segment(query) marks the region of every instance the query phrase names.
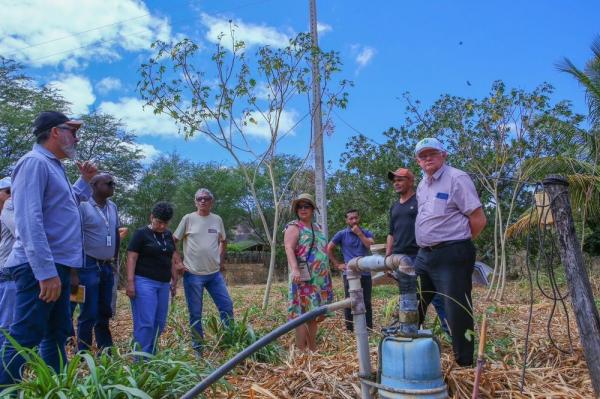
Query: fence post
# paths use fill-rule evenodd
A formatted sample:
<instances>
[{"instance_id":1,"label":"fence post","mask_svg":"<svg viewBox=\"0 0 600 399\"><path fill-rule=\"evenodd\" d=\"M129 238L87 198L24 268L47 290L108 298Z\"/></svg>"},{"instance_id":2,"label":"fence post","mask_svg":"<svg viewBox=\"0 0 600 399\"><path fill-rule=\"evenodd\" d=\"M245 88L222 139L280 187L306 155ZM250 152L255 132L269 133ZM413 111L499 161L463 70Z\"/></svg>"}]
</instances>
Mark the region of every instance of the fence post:
<instances>
[{"instance_id":1,"label":"fence post","mask_svg":"<svg viewBox=\"0 0 600 399\"><path fill-rule=\"evenodd\" d=\"M568 182L564 177L556 175L549 175L543 182L544 189L548 194L550 201L550 206L559 240L560 256L565 269L573 310L575 314L584 354L596 397L600 397L600 318L595 303L589 279L584 266L583 258L576 232L569 197Z\"/></svg>"}]
</instances>

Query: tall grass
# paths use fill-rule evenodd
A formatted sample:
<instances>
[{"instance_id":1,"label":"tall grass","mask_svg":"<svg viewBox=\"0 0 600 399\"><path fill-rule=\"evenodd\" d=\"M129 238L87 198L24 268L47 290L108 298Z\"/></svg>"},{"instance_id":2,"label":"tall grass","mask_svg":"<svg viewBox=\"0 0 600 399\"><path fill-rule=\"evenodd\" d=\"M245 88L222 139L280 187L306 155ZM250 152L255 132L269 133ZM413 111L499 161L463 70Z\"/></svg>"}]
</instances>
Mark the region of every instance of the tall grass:
<instances>
[{"instance_id":1,"label":"tall grass","mask_svg":"<svg viewBox=\"0 0 600 399\"><path fill-rule=\"evenodd\" d=\"M256 333L254 329L247 319L252 311L249 307L241 316L243 317L230 320L228 324L224 324L216 314L210 314L204 320L204 327L212 342L213 347L223 351L228 358L240 352L259 339L261 335ZM271 363L280 363L284 351L277 342L273 342L260 349L254 354L250 358L256 361Z\"/></svg>"},{"instance_id":2,"label":"tall grass","mask_svg":"<svg viewBox=\"0 0 600 399\"><path fill-rule=\"evenodd\" d=\"M19 383L7 387L0 393L0 397L12 397L26 399L42 398L55 399L86 399L90 398L113 399L136 398L148 399L163 398L178 398L206 376L211 370L207 363L190 358L189 350L178 348L165 349L154 356L148 354L113 347L111 351L105 351L95 356L88 352L80 352L74 355L66 366L58 373L44 362L36 351L19 346L10 336L11 342L23 356L26 362L23 378ZM218 383L217 386L224 387L224 383Z\"/></svg>"}]
</instances>

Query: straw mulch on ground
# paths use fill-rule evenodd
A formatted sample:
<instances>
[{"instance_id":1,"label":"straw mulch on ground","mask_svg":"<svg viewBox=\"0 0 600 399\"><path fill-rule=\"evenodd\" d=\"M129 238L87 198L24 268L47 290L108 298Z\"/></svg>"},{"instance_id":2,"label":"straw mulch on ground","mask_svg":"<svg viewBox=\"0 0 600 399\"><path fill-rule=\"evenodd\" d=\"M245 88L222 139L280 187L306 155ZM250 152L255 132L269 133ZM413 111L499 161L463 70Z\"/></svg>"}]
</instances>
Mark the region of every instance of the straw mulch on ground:
<instances>
[{"instance_id":1,"label":"straw mulch on ground","mask_svg":"<svg viewBox=\"0 0 600 399\"><path fill-rule=\"evenodd\" d=\"M485 291L476 288L474 295L476 314L481 315L485 309L493 310L488 320L487 359L480 386L481 398L593 398L593 391L580 344L575 319L567 302L573 347L571 351L567 334L567 317L561 310L552 321L551 330L558 349L553 346L548 336L546 324L553 304L536 292L529 344L528 365L522 392L520 386L527 321L529 308L526 287L521 283L511 283L507 289L506 299L501 303L484 302ZM293 333L279 339L287 352L282 364L266 364L248 360L225 377L230 387L211 393L210 397L230 398L359 398L358 364L353 335L345 330L341 312L323 322L318 336L319 348L318 353L300 353L293 348ZM452 360L450 342L442 339L442 365L446 382L452 398L471 398L475 369L459 368ZM253 317L250 321L256 330L268 331L276 327L272 321L277 313L281 319L286 310L285 284L274 287L270 309L266 315ZM237 314L241 314L247 307L260 307L264 287L260 286L231 287ZM116 321L121 339L130 339L131 330L127 306L122 306ZM389 298L374 298L376 328L381 326L385 317L383 310ZM374 330L370 338L373 371L377 366L377 344L381 334ZM335 279L336 293L340 300L341 280ZM215 312L211 300L205 300L206 311ZM216 367L227 359L215 357L211 361ZM163 341L168 342L169 329L175 328L169 325ZM184 306L184 302L179 300L176 306Z\"/></svg>"}]
</instances>

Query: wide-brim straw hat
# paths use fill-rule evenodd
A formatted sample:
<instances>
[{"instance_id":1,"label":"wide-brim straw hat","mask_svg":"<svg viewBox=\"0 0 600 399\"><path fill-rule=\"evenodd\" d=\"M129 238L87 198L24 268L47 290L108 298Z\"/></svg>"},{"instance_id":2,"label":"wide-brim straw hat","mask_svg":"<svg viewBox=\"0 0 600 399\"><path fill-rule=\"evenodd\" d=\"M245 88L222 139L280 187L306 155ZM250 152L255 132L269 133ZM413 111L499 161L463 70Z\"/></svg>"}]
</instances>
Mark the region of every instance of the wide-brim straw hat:
<instances>
[{"instance_id":1,"label":"wide-brim straw hat","mask_svg":"<svg viewBox=\"0 0 600 399\"><path fill-rule=\"evenodd\" d=\"M307 193L301 193L297 198L292 201L291 208L292 213L295 213L298 203L302 201L310 203L313 207L314 209L318 211L316 204L312 195Z\"/></svg>"}]
</instances>

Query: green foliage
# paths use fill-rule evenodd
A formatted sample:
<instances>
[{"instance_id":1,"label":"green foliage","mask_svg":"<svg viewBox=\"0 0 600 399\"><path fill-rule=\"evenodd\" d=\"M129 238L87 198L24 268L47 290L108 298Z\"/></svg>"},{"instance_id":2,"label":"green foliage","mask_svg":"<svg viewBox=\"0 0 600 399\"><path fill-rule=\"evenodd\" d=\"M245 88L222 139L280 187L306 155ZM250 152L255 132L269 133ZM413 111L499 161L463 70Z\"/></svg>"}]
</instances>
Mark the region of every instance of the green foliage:
<instances>
[{"instance_id":1,"label":"green foliage","mask_svg":"<svg viewBox=\"0 0 600 399\"><path fill-rule=\"evenodd\" d=\"M53 398L83 399L92 398L120 399L131 398L177 398L190 389L211 371L204 363L190 361L187 352L173 348L164 350L155 356L136 352L122 352L117 348L113 348L112 352L105 351L96 357L87 352L81 352L75 355L61 372L57 373L43 361L36 351L20 347L13 339L9 338L14 345L20 350L26 361L27 372L21 382L4 390L3 395L13 394L22 399Z\"/></svg>"},{"instance_id":2,"label":"green foliage","mask_svg":"<svg viewBox=\"0 0 600 399\"><path fill-rule=\"evenodd\" d=\"M204 320L204 327L212 342L214 346L220 350L224 351L227 357L231 357L240 352L258 340L260 337L254 330L248 319L251 312L250 307L242 314L241 318L237 318L229 321L228 325L223 323L217 314L210 314ZM282 359L283 350L277 342L273 342L260 349L250 357L254 360L262 362L277 363Z\"/></svg>"},{"instance_id":3,"label":"green foliage","mask_svg":"<svg viewBox=\"0 0 600 399\"><path fill-rule=\"evenodd\" d=\"M15 163L20 157L30 150L35 141L35 137L31 133L31 125L38 113L45 110L54 110L66 112L68 108L68 104L55 89L48 87L36 87L31 78L21 73L22 65L0 56L0 176L5 176L10 174Z\"/></svg>"},{"instance_id":4,"label":"green foliage","mask_svg":"<svg viewBox=\"0 0 600 399\"><path fill-rule=\"evenodd\" d=\"M416 175L418 171L413 154L414 146L418 139L403 128L399 130L392 128L383 133L386 139L384 143L377 143L363 135L354 136L346 143L346 150L341 156L340 160L341 168L328 179L328 197L330 202L328 212L330 231L334 232L345 227L345 213L349 207L357 208L360 212L362 225L373 232L376 242L385 242L389 229L389 208L397 197L387 176L387 172L395 170L399 167L407 167L412 169Z\"/></svg>"}]
</instances>

